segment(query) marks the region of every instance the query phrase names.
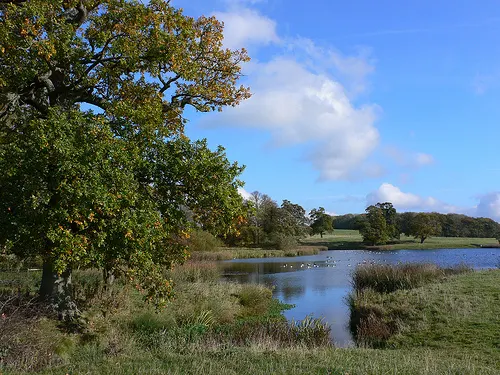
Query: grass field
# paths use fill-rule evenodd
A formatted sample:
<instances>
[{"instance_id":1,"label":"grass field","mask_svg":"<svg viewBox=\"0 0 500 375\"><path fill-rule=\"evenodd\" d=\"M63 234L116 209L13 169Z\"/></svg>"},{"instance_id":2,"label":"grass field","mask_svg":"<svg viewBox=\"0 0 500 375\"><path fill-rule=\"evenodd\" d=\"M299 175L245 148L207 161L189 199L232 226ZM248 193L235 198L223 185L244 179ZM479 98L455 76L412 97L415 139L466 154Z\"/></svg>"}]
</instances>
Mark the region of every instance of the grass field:
<instances>
[{"instance_id":1,"label":"grass field","mask_svg":"<svg viewBox=\"0 0 500 375\"><path fill-rule=\"evenodd\" d=\"M500 289L500 270L454 276L413 289L382 295L371 301L384 315L385 319L397 321L401 330L387 341L386 349L353 348L349 349L335 349L324 341L329 331L309 323L290 328L279 317L279 311L284 308L271 299L271 291L261 286L220 283L216 266L210 263L194 262L172 270L170 275L177 283L177 299L158 314L149 306L143 306L135 289L118 284L111 297L93 283L99 273L85 271L74 278L81 281L78 295L86 297L85 322L80 332L71 333L61 328L56 320L42 315L34 309L13 303L6 309L4 293L0 307L5 315L0 322L0 371L1 375L30 373L51 374L199 374L210 375L249 374L396 375L480 374L491 375L500 373ZM32 290L33 274L18 273L21 278L12 290L12 298L18 296L17 291ZM16 274L10 273L0 276L12 281Z\"/></svg>"},{"instance_id":2,"label":"grass field","mask_svg":"<svg viewBox=\"0 0 500 375\"><path fill-rule=\"evenodd\" d=\"M402 235L400 241L396 243L374 247L367 247L362 242L362 237L358 230L348 230L336 229L333 234L324 235L322 239L318 234L301 240L303 244L308 245L326 246L331 250L338 250L375 248L383 250L416 249L460 248L476 248L487 245L498 245L498 241L494 238L442 237L433 237L426 239L424 243L420 245L420 241L413 238Z\"/></svg>"},{"instance_id":3,"label":"grass field","mask_svg":"<svg viewBox=\"0 0 500 375\"><path fill-rule=\"evenodd\" d=\"M436 353L449 353L450 361L459 358L479 359L484 366L500 372L500 270L472 272L462 269L457 271L463 273L446 277L444 281L437 278L426 285L409 289L401 289L390 293L376 292L372 289L357 289L351 300L351 310L362 316L358 326L362 331L359 338L365 345L383 347L390 351L405 349L432 350ZM384 278L383 274L378 278Z\"/></svg>"}]
</instances>

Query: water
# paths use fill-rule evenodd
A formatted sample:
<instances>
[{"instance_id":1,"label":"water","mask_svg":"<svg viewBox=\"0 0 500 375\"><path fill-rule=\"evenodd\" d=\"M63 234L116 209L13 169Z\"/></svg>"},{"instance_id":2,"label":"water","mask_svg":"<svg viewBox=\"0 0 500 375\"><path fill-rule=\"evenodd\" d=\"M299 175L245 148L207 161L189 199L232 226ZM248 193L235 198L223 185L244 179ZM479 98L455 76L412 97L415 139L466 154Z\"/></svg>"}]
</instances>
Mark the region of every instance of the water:
<instances>
[{"instance_id":1,"label":"water","mask_svg":"<svg viewBox=\"0 0 500 375\"><path fill-rule=\"evenodd\" d=\"M285 318L299 320L308 315L324 318L332 327L332 338L337 346L344 347L353 345L353 341L348 328L349 312L345 300L351 289L351 273L357 265L374 263L381 264L396 264L402 262L434 263L446 267L452 266L462 263L477 269L495 268L500 266L500 249L454 249L381 251L358 250L339 250L322 252L318 255L289 258L242 259L223 262L222 266L226 277L242 282L250 282L264 284L274 288L274 296L286 303L296 305L292 309L285 311Z\"/></svg>"}]
</instances>

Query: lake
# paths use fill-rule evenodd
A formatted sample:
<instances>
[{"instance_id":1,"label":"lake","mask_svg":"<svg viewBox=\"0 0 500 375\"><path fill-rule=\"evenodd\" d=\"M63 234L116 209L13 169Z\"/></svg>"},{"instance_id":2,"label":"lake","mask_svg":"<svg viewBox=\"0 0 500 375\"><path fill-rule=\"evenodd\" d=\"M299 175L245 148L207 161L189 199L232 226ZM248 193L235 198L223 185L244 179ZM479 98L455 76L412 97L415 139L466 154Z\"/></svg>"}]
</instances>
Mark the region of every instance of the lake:
<instances>
[{"instance_id":1,"label":"lake","mask_svg":"<svg viewBox=\"0 0 500 375\"><path fill-rule=\"evenodd\" d=\"M332 327L332 339L338 347L353 346L353 341L348 327L349 311L345 300L351 289L351 274L357 265L368 264L395 264L403 262L434 263L440 266L448 267L463 263L477 269L484 269L500 267L500 249L496 248L482 249L447 249L380 251L358 250L343 250L325 251L313 256L277 258L241 259L222 262L221 266L226 278L241 282L261 283L274 288L274 296L284 302L296 305L283 313L287 319L301 320L308 315L324 318Z\"/></svg>"}]
</instances>

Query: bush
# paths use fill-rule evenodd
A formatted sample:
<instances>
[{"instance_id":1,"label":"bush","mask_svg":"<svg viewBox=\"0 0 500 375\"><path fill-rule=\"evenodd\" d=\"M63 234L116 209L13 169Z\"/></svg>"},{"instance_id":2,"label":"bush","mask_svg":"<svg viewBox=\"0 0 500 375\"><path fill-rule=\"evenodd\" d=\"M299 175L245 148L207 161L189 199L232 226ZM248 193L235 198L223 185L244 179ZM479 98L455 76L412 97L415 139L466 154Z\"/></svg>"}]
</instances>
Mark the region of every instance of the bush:
<instances>
[{"instance_id":1,"label":"bush","mask_svg":"<svg viewBox=\"0 0 500 375\"><path fill-rule=\"evenodd\" d=\"M283 234L276 234L273 239L273 242L276 249L281 250L289 250L294 248L297 247L297 241L294 237L290 236L287 236Z\"/></svg>"},{"instance_id":2,"label":"bush","mask_svg":"<svg viewBox=\"0 0 500 375\"><path fill-rule=\"evenodd\" d=\"M244 284L238 294L239 301L243 308L239 316L256 316L265 314L269 309L272 302L272 291L269 289L263 286L251 284Z\"/></svg>"},{"instance_id":3,"label":"bush","mask_svg":"<svg viewBox=\"0 0 500 375\"><path fill-rule=\"evenodd\" d=\"M188 241L189 250L193 252L211 252L218 251L223 245L222 241L214 236L210 233L199 229L197 229L192 232Z\"/></svg>"}]
</instances>

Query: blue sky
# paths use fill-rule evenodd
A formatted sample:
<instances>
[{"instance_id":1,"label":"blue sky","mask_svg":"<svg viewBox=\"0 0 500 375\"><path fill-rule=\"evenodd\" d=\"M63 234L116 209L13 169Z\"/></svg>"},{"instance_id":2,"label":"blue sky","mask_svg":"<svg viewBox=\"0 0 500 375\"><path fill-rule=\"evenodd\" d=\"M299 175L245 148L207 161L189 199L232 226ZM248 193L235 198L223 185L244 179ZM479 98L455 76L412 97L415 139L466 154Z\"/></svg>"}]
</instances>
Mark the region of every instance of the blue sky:
<instances>
[{"instance_id":1,"label":"blue sky","mask_svg":"<svg viewBox=\"0 0 500 375\"><path fill-rule=\"evenodd\" d=\"M250 86L253 96L238 107L211 114L188 113L187 135L194 139L207 138L211 146L224 145L229 158L247 166L242 178L247 192L258 191L268 194L280 204L284 198L300 204L308 210L320 206L335 214L363 212L367 204L391 200L399 211L423 211L456 212L500 220L500 167L497 156L500 133L500 7L497 1L420 1L402 2L398 1L264 0L174 0L172 5L184 8L185 13L193 16L214 15L225 23L225 45L229 48L246 48L253 60L244 66L243 84Z\"/></svg>"}]
</instances>

